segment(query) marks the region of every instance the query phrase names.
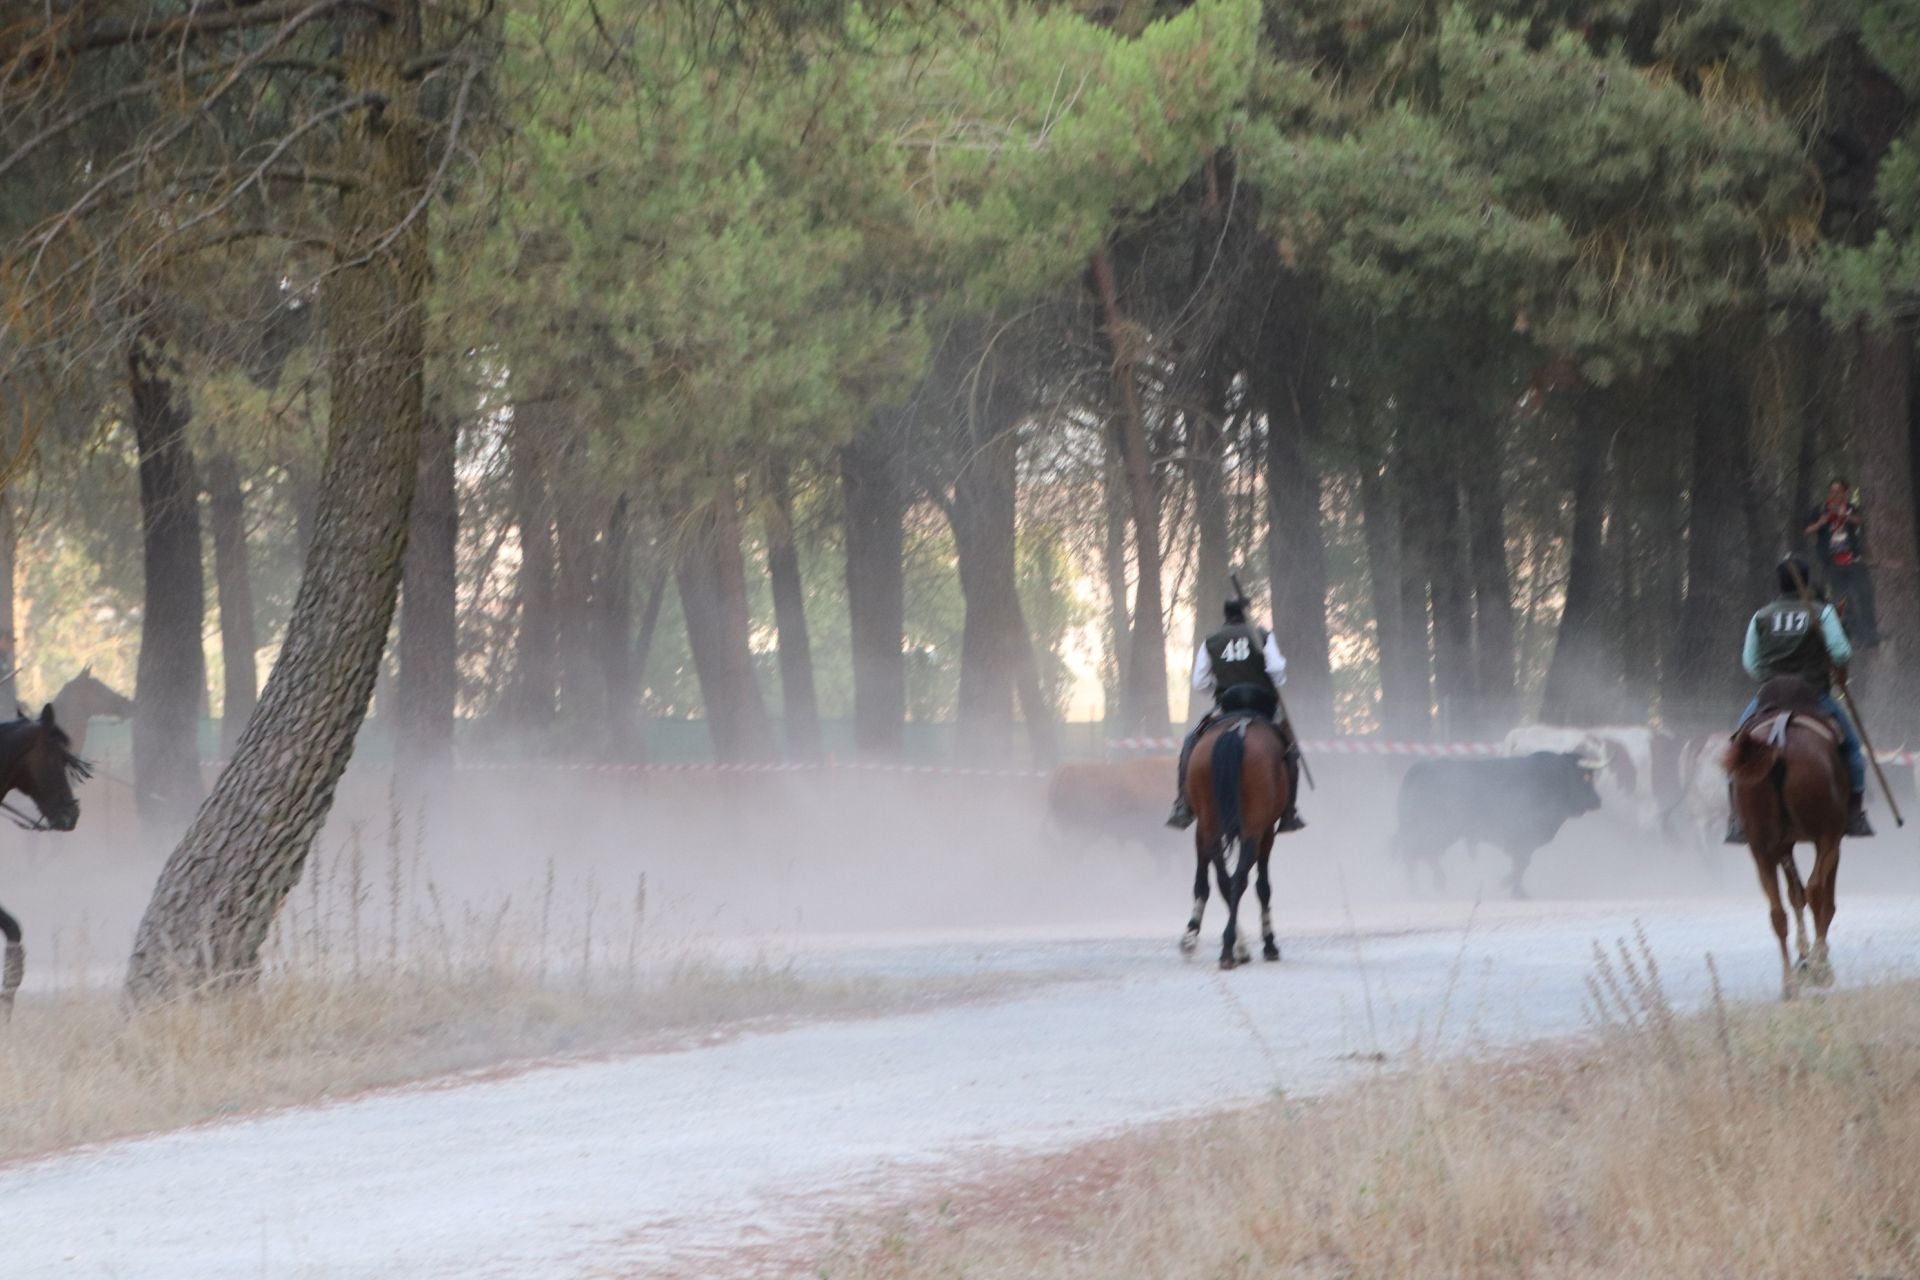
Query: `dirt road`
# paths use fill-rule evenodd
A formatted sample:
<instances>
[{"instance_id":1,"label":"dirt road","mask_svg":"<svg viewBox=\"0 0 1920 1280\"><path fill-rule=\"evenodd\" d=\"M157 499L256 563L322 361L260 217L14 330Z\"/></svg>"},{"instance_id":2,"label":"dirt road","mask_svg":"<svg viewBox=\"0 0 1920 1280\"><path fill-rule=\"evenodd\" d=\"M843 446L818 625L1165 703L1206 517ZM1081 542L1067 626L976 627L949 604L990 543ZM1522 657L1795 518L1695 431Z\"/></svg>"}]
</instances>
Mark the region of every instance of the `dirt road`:
<instances>
[{"instance_id":1,"label":"dirt road","mask_svg":"<svg viewBox=\"0 0 1920 1280\"><path fill-rule=\"evenodd\" d=\"M1758 894L1720 903L1388 908L1283 934L1284 962L1220 976L1211 966L1217 914L1200 961L1180 961L1169 928L1092 937L1014 936L808 948L794 960L802 972L913 975L1002 972L1037 980L1006 999L880 1019L807 1025L666 1053L542 1068L507 1078L417 1089L81 1151L0 1170L0 1223L10 1276L265 1280L282 1277L554 1277L739 1272L722 1259L756 1245L804 1241L852 1211L936 1191L956 1174L1141 1124L1334 1085L1369 1067L1366 1054L1469 1053L1580 1031L1592 950L1644 926L1677 1004L1698 1005L1708 989L1702 957L1711 950L1736 999L1770 999L1778 974ZM1834 954L1845 984L1920 972L1920 900L1882 896L1844 901Z\"/></svg>"}]
</instances>

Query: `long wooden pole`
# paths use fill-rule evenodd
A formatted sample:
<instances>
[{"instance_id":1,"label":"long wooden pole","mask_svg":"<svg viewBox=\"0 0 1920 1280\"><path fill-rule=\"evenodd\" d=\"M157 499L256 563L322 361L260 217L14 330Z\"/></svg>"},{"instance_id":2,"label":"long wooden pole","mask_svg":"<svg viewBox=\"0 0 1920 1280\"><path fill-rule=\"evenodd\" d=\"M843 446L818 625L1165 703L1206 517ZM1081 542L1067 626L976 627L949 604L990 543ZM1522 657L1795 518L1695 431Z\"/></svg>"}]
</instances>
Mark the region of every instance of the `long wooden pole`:
<instances>
[{"instance_id":1,"label":"long wooden pole","mask_svg":"<svg viewBox=\"0 0 1920 1280\"><path fill-rule=\"evenodd\" d=\"M1904 827L1904 819L1888 785L1867 729L1858 711L1847 684L1844 667L1835 666L1834 672L1845 709L1861 739L1869 762L1898 827ZM1788 567L1802 601L1814 610L1816 626L1819 605L1797 563L1789 559Z\"/></svg>"}]
</instances>

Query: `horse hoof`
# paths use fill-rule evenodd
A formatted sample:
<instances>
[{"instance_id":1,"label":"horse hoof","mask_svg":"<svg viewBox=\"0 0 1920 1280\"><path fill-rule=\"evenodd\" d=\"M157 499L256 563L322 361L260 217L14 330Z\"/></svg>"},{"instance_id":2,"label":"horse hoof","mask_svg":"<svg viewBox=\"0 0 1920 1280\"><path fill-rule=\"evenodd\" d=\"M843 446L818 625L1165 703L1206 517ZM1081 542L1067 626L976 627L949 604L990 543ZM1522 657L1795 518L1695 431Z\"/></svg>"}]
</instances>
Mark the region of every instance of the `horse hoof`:
<instances>
[{"instance_id":1,"label":"horse hoof","mask_svg":"<svg viewBox=\"0 0 1920 1280\"><path fill-rule=\"evenodd\" d=\"M1263 948L1263 958L1269 962L1278 962L1281 958L1281 954L1279 948L1275 945L1269 944Z\"/></svg>"},{"instance_id":2,"label":"horse hoof","mask_svg":"<svg viewBox=\"0 0 1920 1280\"><path fill-rule=\"evenodd\" d=\"M1219 962L1219 968L1223 971L1230 971L1237 967L1238 961L1231 955L1222 956Z\"/></svg>"},{"instance_id":3,"label":"horse hoof","mask_svg":"<svg viewBox=\"0 0 1920 1280\"><path fill-rule=\"evenodd\" d=\"M1190 955L1196 950L1198 938L1197 932L1188 932L1181 937L1178 942L1178 948L1183 955Z\"/></svg>"},{"instance_id":4,"label":"horse hoof","mask_svg":"<svg viewBox=\"0 0 1920 1280\"><path fill-rule=\"evenodd\" d=\"M1243 965L1250 963L1251 957L1250 951L1243 945L1235 947L1234 958L1236 964Z\"/></svg>"}]
</instances>

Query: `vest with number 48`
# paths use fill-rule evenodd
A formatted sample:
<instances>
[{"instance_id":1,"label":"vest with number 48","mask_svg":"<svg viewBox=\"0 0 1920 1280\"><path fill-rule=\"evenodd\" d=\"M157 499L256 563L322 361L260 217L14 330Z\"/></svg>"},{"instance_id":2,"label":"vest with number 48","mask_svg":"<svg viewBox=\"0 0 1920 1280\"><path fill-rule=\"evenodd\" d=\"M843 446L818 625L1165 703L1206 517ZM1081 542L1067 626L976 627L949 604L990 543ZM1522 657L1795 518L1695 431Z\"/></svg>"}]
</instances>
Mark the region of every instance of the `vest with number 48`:
<instances>
[{"instance_id":1,"label":"vest with number 48","mask_svg":"<svg viewBox=\"0 0 1920 1280\"><path fill-rule=\"evenodd\" d=\"M1264 652L1267 632L1249 623L1240 623L1227 626L1209 636L1205 643L1214 677L1216 693L1238 685L1250 685L1269 691L1275 690L1271 678L1266 671Z\"/></svg>"},{"instance_id":2,"label":"vest with number 48","mask_svg":"<svg viewBox=\"0 0 1920 1280\"><path fill-rule=\"evenodd\" d=\"M1786 596L1766 606L1755 616L1762 681L1786 675L1797 675L1822 693L1830 690L1831 662L1820 626L1820 606Z\"/></svg>"}]
</instances>

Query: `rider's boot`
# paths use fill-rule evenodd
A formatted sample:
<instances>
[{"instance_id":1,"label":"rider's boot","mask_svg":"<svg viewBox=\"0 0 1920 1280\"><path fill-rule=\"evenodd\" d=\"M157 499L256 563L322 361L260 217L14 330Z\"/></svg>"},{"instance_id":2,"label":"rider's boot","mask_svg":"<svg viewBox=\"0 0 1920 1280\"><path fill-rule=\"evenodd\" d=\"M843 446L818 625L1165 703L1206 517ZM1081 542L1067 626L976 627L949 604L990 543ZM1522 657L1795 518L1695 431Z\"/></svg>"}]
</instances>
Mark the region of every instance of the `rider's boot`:
<instances>
[{"instance_id":1,"label":"rider's boot","mask_svg":"<svg viewBox=\"0 0 1920 1280\"><path fill-rule=\"evenodd\" d=\"M1190 826L1197 820L1183 793L1175 801L1165 824L1170 828L1180 830Z\"/></svg>"},{"instance_id":2,"label":"rider's boot","mask_svg":"<svg viewBox=\"0 0 1920 1280\"><path fill-rule=\"evenodd\" d=\"M1280 834L1300 831L1307 825L1299 813L1296 801L1299 794L1300 770L1297 750L1289 752L1288 763L1290 802L1280 819L1277 829Z\"/></svg>"},{"instance_id":3,"label":"rider's boot","mask_svg":"<svg viewBox=\"0 0 1920 1280\"><path fill-rule=\"evenodd\" d=\"M1864 811L1864 792L1854 792L1849 795L1848 824L1846 832L1847 837L1868 837L1876 835Z\"/></svg>"},{"instance_id":4,"label":"rider's boot","mask_svg":"<svg viewBox=\"0 0 1920 1280\"><path fill-rule=\"evenodd\" d=\"M1747 845L1747 840L1734 799L1732 785L1728 788L1729 814L1725 843L1729 845Z\"/></svg>"}]
</instances>

